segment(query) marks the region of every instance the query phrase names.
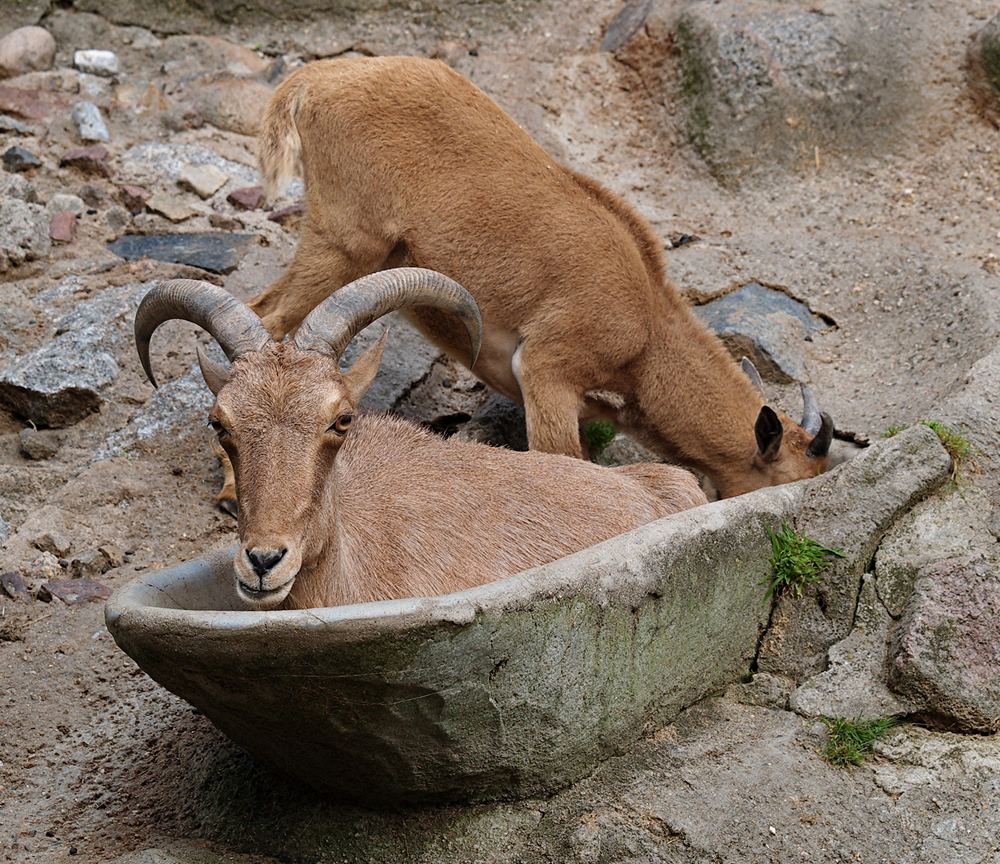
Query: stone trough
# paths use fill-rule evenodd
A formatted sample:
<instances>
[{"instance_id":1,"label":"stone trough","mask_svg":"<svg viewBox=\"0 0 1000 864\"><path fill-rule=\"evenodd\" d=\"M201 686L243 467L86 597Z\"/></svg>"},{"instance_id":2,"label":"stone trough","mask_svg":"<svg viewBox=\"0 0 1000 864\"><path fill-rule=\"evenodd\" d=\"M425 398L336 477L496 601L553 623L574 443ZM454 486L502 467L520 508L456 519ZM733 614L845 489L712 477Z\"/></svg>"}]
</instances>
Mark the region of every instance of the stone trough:
<instances>
[{"instance_id":1,"label":"stone trough","mask_svg":"<svg viewBox=\"0 0 1000 864\"><path fill-rule=\"evenodd\" d=\"M830 586L855 592L880 536L898 515L947 476L949 459L932 432L919 426L878 445L821 478L708 505L653 523L561 560L478 588L445 596L296 611L250 612L236 609L230 549L144 576L119 590L106 605L107 624L118 644L154 679L204 712L218 727L261 761L332 796L377 804L412 801L468 801L523 797L551 792L588 774L600 760L671 719L683 708L747 674L773 610L764 593L771 551L768 530L786 521L820 541L843 546L846 556L829 571ZM846 525L851 543L834 534L833 524Z\"/></svg>"}]
</instances>

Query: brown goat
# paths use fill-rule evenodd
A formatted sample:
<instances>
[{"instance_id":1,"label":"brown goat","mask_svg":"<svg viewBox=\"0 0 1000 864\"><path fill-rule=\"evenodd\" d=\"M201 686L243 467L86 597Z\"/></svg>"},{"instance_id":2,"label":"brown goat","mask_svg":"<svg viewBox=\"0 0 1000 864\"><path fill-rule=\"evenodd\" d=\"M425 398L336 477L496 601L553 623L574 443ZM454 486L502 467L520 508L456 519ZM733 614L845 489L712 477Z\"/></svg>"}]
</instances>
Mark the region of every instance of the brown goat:
<instances>
[{"instance_id":1,"label":"brown goat","mask_svg":"<svg viewBox=\"0 0 1000 864\"><path fill-rule=\"evenodd\" d=\"M262 123L258 155L267 190L272 196L300 165L306 184L306 214L296 255L286 273L250 303L276 339L294 331L309 311L341 286L364 274L407 263L443 272L467 286L482 310L486 336L474 373L493 388L525 405L529 443L534 450L580 456L579 420L605 416L667 458L705 473L723 497L824 472L834 426L808 393L802 426L776 414L666 278L659 241L641 217L601 185L556 163L485 94L444 64L407 56L317 61L293 73L275 92ZM450 322L433 312L414 310L408 314L425 335L454 357L462 357L465 342ZM230 483L219 498L224 502L234 494Z\"/></svg>"},{"instance_id":2,"label":"brown goat","mask_svg":"<svg viewBox=\"0 0 1000 864\"><path fill-rule=\"evenodd\" d=\"M273 342L257 316L217 286L178 279L152 288L136 315L136 341L145 370L155 384L149 362L149 340L160 323L172 318L191 320L210 331L234 362L230 370L201 358L206 381L217 397L208 417L235 468L241 547L234 561L237 594L252 608L302 608L446 593L495 580L564 556L638 526L707 501L694 476L683 469L656 463L611 469L563 456L513 451L441 439L403 420L377 415L353 416L356 406L378 370L385 336L343 374L337 361L357 331L390 310L407 305L433 306L464 321L476 353L482 336L481 323L472 297L448 278L424 270L402 269L372 275L344 288L308 315L293 342Z\"/></svg>"}]
</instances>

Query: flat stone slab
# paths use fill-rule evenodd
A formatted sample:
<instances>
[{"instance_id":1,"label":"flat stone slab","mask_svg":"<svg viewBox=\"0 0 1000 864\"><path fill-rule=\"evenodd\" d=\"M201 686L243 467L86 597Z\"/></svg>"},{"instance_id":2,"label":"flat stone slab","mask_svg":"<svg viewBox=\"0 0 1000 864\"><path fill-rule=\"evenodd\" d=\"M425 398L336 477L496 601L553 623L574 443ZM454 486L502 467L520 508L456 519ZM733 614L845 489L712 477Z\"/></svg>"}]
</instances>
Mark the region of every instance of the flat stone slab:
<instances>
[{"instance_id":1,"label":"flat stone slab","mask_svg":"<svg viewBox=\"0 0 1000 864\"><path fill-rule=\"evenodd\" d=\"M108 244L110 251L128 260L146 258L173 263L185 264L213 272L225 274L235 269L243 253L257 235L246 233L225 233L204 232L200 233L151 235L126 235Z\"/></svg>"},{"instance_id":2,"label":"flat stone slab","mask_svg":"<svg viewBox=\"0 0 1000 864\"><path fill-rule=\"evenodd\" d=\"M703 305L695 307L695 312L702 321L719 336L733 353L750 357L763 377L783 383L808 380L802 343L830 325L803 303L778 290L755 283L749 283L735 291Z\"/></svg>"}]
</instances>

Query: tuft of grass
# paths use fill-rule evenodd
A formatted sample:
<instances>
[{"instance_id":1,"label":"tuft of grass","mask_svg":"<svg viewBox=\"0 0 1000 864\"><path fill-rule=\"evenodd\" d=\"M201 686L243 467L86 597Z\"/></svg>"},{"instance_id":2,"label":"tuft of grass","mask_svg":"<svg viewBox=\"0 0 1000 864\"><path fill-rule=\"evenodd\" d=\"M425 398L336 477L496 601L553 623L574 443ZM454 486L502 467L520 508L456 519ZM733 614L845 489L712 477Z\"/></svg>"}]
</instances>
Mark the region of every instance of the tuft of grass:
<instances>
[{"instance_id":1,"label":"tuft of grass","mask_svg":"<svg viewBox=\"0 0 1000 864\"><path fill-rule=\"evenodd\" d=\"M922 419L918 423L934 431L952 459L952 481L956 481L963 466L967 465L973 452L972 444L966 436L938 421ZM903 430L906 426L892 425L883 434L882 438L891 438Z\"/></svg>"},{"instance_id":2,"label":"tuft of grass","mask_svg":"<svg viewBox=\"0 0 1000 864\"><path fill-rule=\"evenodd\" d=\"M597 420L586 423L584 430L592 459L598 457L611 443L615 439L616 431L614 424L609 421Z\"/></svg>"},{"instance_id":3,"label":"tuft of grass","mask_svg":"<svg viewBox=\"0 0 1000 864\"><path fill-rule=\"evenodd\" d=\"M791 592L797 597L801 597L806 586L819 581L820 575L829 565L831 558L844 557L843 551L826 547L809 538L795 532L787 523L783 523L781 529L777 532L767 529L772 545L771 574L765 581L768 587L765 597L779 596L786 592Z\"/></svg>"},{"instance_id":4,"label":"tuft of grass","mask_svg":"<svg viewBox=\"0 0 1000 864\"><path fill-rule=\"evenodd\" d=\"M893 718L869 720L823 717L823 721L827 728L828 738L822 752L825 759L832 765L843 767L850 765L861 766L872 752L876 741L886 733L896 722Z\"/></svg>"}]
</instances>

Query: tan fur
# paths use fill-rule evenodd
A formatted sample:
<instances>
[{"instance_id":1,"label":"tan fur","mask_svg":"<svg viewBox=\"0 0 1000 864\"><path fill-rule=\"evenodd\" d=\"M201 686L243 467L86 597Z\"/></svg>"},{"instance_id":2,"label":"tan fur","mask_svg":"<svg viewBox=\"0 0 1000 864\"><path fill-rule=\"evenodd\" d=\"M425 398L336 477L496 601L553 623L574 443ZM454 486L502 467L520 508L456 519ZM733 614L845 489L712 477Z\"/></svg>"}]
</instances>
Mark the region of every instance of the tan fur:
<instances>
[{"instance_id":1,"label":"tan fur","mask_svg":"<svg viewBox=\"0 0 1000 864\"><path fill-rule=\"evenodd\" d=\"M404 420L379 415L359 416L344 437L327 431L334 419L352 411L376 369L382 345L377 345L342 376L332 359L277 343L237 361L209 416L225 428L220 440L234 463L240 503L239 530L242 546L235 563L239 579L256 586L256 577L243 557L248 549L284 549L286 557L259 582L261 588L277 591L294 579L290 592L271 598L283 608L324 606L445 593L495 580L556 559L656 519L707 501L694 476L682 469L660 463L612 469L567 457L536 452L522 453L439 438ZM260 600L258 608L275 608L268 600Z\"/></svg>"},{"instance_id":2,"label":"tan fur","mask_svg":"<svg viewBox=\"0 0 1000 864\"><path fill-rule=\"evenodd\" d=\"M764 402L717 340L698 320L665 275L660 242L645 221L624 202L592 180L561 167L483 93L443 63L419 59L383 57L314 62L292 74L278 89L266 113L260 145L261 170L270 188L278 188L300 162L306 183L306 213L299 248L287 272L250 304L277 338L295 330L309 311L339 287L364 274L405 262L443 272L461 283L477 298L487 331L475 373L497 391L524 402L531 449L581 456L578 420L605 415L667 457L705 473L724 497L825 471L826 459L806 456L809 435L784 417L784 440L775 460L762 460L757 452L753 424ZM440 315L417 311L410 316L427 337L461 361L467 348L462 332ZM589 391L610 391L624 396L621 409L586 397ZM520 344L520 382L511 372L511 357Z\"/></svg>"}]
</instances>

